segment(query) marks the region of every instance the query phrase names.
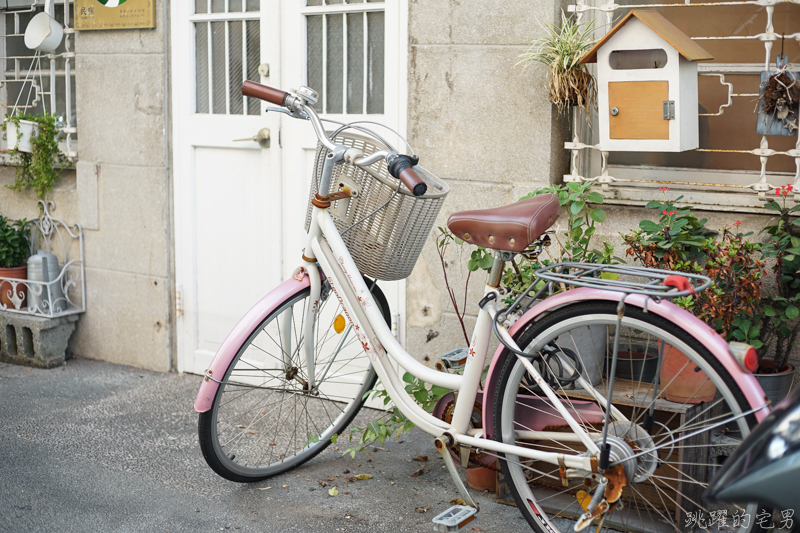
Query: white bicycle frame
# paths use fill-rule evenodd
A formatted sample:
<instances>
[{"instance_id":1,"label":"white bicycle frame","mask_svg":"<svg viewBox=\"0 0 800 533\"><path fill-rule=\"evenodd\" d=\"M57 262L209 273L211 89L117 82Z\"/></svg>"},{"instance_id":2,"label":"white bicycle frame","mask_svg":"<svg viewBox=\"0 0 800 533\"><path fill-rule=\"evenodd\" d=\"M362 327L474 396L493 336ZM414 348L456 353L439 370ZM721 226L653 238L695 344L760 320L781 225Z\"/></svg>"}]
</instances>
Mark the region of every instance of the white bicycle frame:
<instances>
[{"instance_id":1,"label":"white bicycle frame","mask_svg":"<svg viewBox=\"0 0 800 533\"><path fill-rule=\"evenodd\" d=\"M429 368L412 357L396 340L377 307L371 300L369 290L342 239L328 211L314 206L304 256L309 260L303 265L310 278L311 301L305 321L305 355L313 377L313 325L320 297L322 279L316 264L318 262L334 294L355 331L388 395L403 414L419 428L435 437L447 434L454 444L515 455L558 465L561 460L566 467L588 471L592 470L591 456L600 453L592 435L586 432L563 405L558 396L526 358L519 358L561 415L575 433L553 432L531 432L531 438L571 442L580 441L588 450L589 454L573 456L521 447L482 438L482 431L469 429L469 424L488 350L493 321L497 311L491 303L480 310L471 340L463 375L443 373ZM413 375L428 383L458 391L451 424L446 423L423 410L404 390L404 384L391 364L392 360ZM605 406L606 400L582 378L576 380ZM519 349L504 327L500 326L501 333L508 344ZM619 421L625 419L613 406L611 411ZM486 294L497 290L487 284Z\"/></svg>"}]
</instances>

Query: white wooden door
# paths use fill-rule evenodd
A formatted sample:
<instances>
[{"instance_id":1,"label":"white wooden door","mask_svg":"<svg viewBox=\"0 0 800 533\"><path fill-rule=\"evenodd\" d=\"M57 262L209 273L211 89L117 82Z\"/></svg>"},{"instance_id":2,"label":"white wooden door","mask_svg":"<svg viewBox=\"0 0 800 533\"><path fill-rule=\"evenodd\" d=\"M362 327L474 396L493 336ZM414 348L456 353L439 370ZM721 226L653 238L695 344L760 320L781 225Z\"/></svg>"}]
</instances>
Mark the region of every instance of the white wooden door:
<instances>
[{"instance_id":1,"label":"white wooden door","mask_svg":"<svg viewBox=\"0 0 800 533\"><path fill-rule=\"evenodd\" d=\"M285 90L309 84L325 96L320 111L328 118L350 121L360 118L385 122L404 132L405 83L405 3L342 0L296 0L172 0L171 40L176 270L178 371L202 373L229 331L257 300L289 276L300 260L315 138L308 123L265 111L266 104L241 97L241 82L248 79ZM405 307L403 283L384 284L393 312ZM269 148L250 140L264 129L270 130ZM359 43L362 63L359 78L354 43ZM360 100L354 94L358 81L363 93Z\"/></svg>"}]
</instances>

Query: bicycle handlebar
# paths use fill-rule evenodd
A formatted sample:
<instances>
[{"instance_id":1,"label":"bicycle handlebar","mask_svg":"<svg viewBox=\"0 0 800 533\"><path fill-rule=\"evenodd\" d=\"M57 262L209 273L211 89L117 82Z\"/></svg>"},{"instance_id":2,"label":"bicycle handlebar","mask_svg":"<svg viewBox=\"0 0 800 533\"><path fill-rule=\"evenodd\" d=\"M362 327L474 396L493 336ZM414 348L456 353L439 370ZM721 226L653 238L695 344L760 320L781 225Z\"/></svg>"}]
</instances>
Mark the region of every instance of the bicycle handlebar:
<instances>
[{"instance_id":1,"label":"bicycle handlebar","mask_svg":"<svg viewBox=\"0 0 800 533\"><path fill-rule=\"evenodd\" d=\"M248 80L244 82L241 91L244 96L257 98L284 107L289 93Z\"/></svg>"},{"instance_id":2,"label":"bicycle handlebar","mask_svg":"<svg viewBox=\"0 0 800 533\"><path fill-rule=\"evenodd\" d=\"M328 137L315 111L311 107L307 106L303 98L280 90L248 80L243 83L241 91L243 96L257 98L288 109L290 111L297 111L301 118L307 118L312 122L319 141L331 151L336 147ZM385 157L390 175L400 180L414 196L423 196L427 190L427 185L423 178L412 167L417 164L419 158L391 153Z\"/></svg>"}]
</instances>

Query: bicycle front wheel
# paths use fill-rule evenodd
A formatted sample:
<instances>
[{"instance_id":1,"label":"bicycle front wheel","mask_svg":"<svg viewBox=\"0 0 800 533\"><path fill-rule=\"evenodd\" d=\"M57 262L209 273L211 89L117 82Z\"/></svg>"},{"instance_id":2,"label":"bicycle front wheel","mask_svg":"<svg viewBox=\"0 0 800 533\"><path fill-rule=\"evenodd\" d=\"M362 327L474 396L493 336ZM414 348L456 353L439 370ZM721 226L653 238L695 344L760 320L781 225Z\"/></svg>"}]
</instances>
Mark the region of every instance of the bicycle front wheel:
<instances>
[{"instance_id":1,"label":"bicycle front wheel","mask_svg":"<svg viewBox=\"0 0 800 533\"><path fill-rule=\"evenodd\" d=\"M345 324L343 309L324 281L314 328L314 382L312 386L305 351L304 324L310 303L310 290L306 289L288 299L274 311L250 334L225 372L210 410L199 415L199 435L202 452L209 466L222 477L237 482L254 482L285 472L316 456L330 444L332 435L342 433L364 404L364 396L375 384L376 374L352 326ZM366 281L376 302L389 326L390 312L384 295L374 282Z\"/></svg>"},{"instance_id":2,"label":"bicycle front wheel","mask_svg":"<svg viewBox=\"0 0 800 533\"><path fill-rule=\"evenodd\" d=\"M702 494L718 463L712 450L735 446L733 437L745 437L756 421L740 388L716 358L689 334L663 318L628 305L621 323L612 401L613 409L605 442L602 433L617 323L616 302L593 302L570 305L546 315L518 336L518 343L576 421L601 450L604 442L611 446L611 466L622 465L615 472L625 479L621 499L604 517L603 528L647 532L686 532L722 514L703 503ZM565 477L559 465L505 454L500 462L508 487L522 513L535 531L551 533L555 531L572 532L579 520L596 507L591 502L593 494L607 494L589 472L570 471ZM508 444L569 455L588 453L516 356L506 359L494 400L494 438ZM739 531L749 531L755 524L756 504L727 509L727 527L739 525ZM574 361L579 361L585 379L592 382L602 401L574 381L565 369ZM691 375L699 378L684 391L678 391L678 386L689 382ZM585 530L596 530L599 516Z\"/></svg>"}]
</instances>

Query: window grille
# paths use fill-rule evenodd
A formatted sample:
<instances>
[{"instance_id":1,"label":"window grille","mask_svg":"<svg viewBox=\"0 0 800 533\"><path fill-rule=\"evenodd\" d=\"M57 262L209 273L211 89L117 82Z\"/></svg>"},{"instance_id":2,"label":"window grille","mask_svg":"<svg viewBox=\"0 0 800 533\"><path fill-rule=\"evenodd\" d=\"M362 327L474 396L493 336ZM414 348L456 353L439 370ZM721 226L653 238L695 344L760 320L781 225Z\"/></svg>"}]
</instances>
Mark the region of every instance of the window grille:
<instances>
[{"instance_id":1,"label":"window grille","mask_svg":"<svg viewBox=\"0 0 800 533\"><path fill-rule=\"evenodd\" d=\"M196 82L196 113L239 115L260 115L259 99L247 98L241 94L241 85L247 80L259 82L260 48L260 0L195 0L195 14L191 19L194 25L195 36Z\"/></svg>"},{"instance_id":2,"label":"window grille","mask_svg":"<svg viewBox=\"0 0 800 533\"><path fill-rule=\"evenodd\" d=\"M320 98L315 108L318 112L334 114L384 114L385 30L385 4L381 2L357 0L307 0L303 13L306 18L307 71L307 84L319 92Z\"/></svg>"},{"instance_id":3,"label":"window grille","mask_svg":"<svg viewBox=\"0 0 800 533\"><path fill-rule=\"evenodd\" d=\"M0 105L4 114L10 114L15 107L19 113L33 114L56 113L57 124L64 137L59 143L61 151L71 158L77 157L77 122L75 102L75 81L72 20L73 8L71 0L55 0L52 13L56 20L64 26L64 36L62 42L53 54L42 54L37 62L34 58L36 51L24 47L24 35L28 22L43 9L44 0L9 1L6 6L0 6L0 27L3 35L0 41L0 60L2 64L0 71ZM7 162L8 152L13 145L7 141L3 141L3 157Z\"/></svg>"},{"instance_id":4,"label":"window grille","mask_svg":"<svg viewBox=\"0 0 800 533\"><path fill-rule=\"evenodd\" d=\"M800 72L800 25L800 8L795 0L745 0L734 2L709 2L702 0L627 1L607 2L597 0L568 6L580 21L596 17L599 37L612 28L617 21L631 9L656 9L679 26L681 17L695 19L687 25L695 31L684 31L704 47L722 43L730 50L740 50L730 62L702 63L698 65L700 100L709 104L698 112L701 128L701 145L699 149L675 154L618 152L602 152L596 144L596 136L579 111L573 114L573 139L564 146L571 151L571 173L564 176L565 181L595 181L609 197L624 200L639 201L657 198L657 187L667 185L695 192L686 198L693 203L747 207L757 206L776 187L788 183L800 188L800 130L792 137L776 137L756 134L756 112L761 70L775 72L775 54L789 55L789 71ZM720 192L740 192L747 189L757 192L759 196L719 195ZM725 17L741 23L728 27L728 34L719 34L717 28L725 27ZM703 131L704 123L708 130L704 144Z\"/></svg>"}]
</instances>

